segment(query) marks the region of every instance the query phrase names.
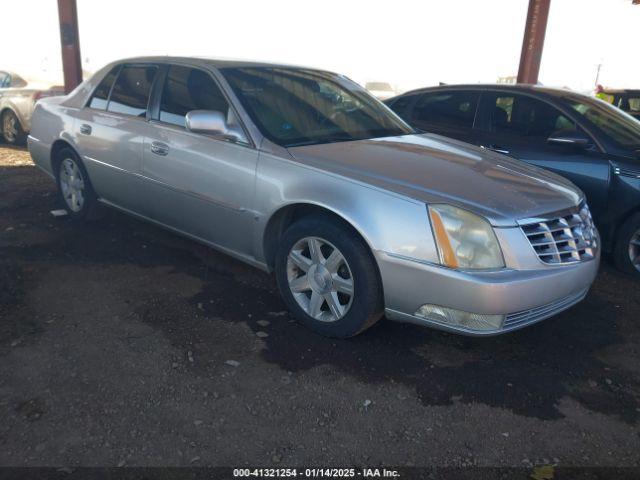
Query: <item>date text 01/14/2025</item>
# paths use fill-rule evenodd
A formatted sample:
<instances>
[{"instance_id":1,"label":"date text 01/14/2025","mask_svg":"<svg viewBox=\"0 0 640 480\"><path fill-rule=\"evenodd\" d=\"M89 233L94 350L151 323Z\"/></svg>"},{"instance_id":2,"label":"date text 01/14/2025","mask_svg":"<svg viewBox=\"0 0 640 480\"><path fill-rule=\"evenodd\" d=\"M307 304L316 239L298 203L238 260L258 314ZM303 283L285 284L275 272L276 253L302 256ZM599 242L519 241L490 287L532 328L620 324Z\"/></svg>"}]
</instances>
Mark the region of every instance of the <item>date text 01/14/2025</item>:
<instances>
[{"instance_id":1,"label":"date text 01/14/2025","mask_svg":"<svg viewBox=\"0 0 640 480\"><path fill-rule=\"evenodd\" d=\"M299 478L353 478L357 477L370 478L396 478L401 476L397 470L381 468L363 468L359 469L351 468L308 468L304 469L288 468L257 468L253 469L247 468L241 469L234 469L233 474L234 478L251 477L274 478L280 477Z\"/></svg>"}]
</instances>

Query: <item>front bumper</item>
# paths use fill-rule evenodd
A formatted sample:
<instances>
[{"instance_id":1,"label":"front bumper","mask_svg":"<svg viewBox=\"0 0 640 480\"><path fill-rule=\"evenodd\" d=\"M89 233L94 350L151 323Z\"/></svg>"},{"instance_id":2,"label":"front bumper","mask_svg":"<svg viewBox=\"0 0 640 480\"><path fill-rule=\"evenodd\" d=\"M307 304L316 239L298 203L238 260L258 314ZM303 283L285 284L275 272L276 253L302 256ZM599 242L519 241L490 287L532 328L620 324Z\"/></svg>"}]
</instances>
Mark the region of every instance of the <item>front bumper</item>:
<instances>
[{"instance_id":1,"label":"front bumper","mask_svg":"<svg viewBox=\"0 0 640 480\"><path fill-rule=\"evenodd\" d=\"M527 326L559 313L582 300L586 295L597 273L600 259L599 254L592 260L570 265L554 266L540 265L539 269L523 270L508 269L489 272L463 272L428 263L423 263L377 251L376 255L383 283L387 319L420 324L467 335L480 336L501 334ZM477 314L496 315L505 315L505 320L501 328L490 330L476 330L455 326L414 315L423 304L431 304Z\"/></svg>"}]
</instances>

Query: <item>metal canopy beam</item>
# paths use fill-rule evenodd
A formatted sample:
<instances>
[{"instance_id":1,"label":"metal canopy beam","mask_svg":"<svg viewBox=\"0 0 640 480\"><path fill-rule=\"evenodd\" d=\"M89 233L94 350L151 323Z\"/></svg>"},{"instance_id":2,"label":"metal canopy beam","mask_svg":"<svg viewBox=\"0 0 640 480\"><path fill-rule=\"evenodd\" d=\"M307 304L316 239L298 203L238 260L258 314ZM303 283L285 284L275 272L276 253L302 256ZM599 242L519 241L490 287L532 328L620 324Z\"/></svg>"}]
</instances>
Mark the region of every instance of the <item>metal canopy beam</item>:
<instances>
[{"instance_id":1,"label":"metal canopy beam","mask_svg":"<svg viewBox=\"0 0 640 480\"><path fill-rule=\"evenodd\" d=\"M76 0L58 0L58 8L60 29L61 47L65 88L67 94L82 82L82 71L79 36L77 12Z\"/></svg>"},{"instance_id":2,"label":"metal canopy beam","mask_svg":"<svg viewBox=\"0 0 640 480\"><path fill-rule=\"evenodd\" d=\"M550 0L530 0L526 22L521 55L517 80L518 83L534 84L538 83L538 78L545 37L550 5Z\"/></svg>"}]
</instances>

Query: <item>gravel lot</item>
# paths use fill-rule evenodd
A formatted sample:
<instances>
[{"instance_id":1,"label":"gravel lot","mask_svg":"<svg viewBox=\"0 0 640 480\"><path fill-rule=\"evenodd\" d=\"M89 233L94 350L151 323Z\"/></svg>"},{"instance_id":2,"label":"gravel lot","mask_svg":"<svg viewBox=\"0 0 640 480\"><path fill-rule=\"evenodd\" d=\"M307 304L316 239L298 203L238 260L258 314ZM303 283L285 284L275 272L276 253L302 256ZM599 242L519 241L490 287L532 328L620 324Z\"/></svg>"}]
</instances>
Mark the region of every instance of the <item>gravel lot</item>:
<instances>
[{"instance_id":1,"label":"gravel lot","mask_svg":"<svg viewBox=\"0 0 640 480\"><path fill-rule=\"evenodd\" d=\"M83 225L50 216L50 210L61 207L52 181L33 166L26 151L0 147L0 465L27 466L66 465L126 466L201 465L416 465L475 465L533 467L540 464L619 466L640 466L640 284L620 275L605 261L595 285L585 301L552 320L510 335L485 339L470 339L384 320L360 337L346 341L326 340L299 327L286 312L270 276L207 248L114 211L99 222Z\"/></svg>"}]
</instances>

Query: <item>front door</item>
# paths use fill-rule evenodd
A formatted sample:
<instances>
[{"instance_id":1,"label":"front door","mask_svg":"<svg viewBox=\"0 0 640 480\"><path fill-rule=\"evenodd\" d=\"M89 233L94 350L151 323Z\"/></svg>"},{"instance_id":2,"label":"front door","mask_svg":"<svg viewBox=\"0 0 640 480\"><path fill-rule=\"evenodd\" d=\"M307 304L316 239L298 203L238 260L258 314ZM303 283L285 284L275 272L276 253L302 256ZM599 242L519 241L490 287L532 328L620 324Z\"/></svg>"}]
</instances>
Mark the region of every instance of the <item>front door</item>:
<instances>
[{"instance_id":1,"label":"front door","mask_svg":"<svg viewBox=\"0 0 640 480\"><path fill-rule=\"evenodd\" d=\"M199 69L183 66L169 66L160 96L160 105L149 134L144 140L143 159L143 169L148 185L152 218L179 230L240 254L248 255L252 253L252 227L254 222L252 212L258 151L247 141L236 142L191 132L185 129L185 114L193 110L212 110L224 112L229 123L238 125L234 111L210 73Z\"/></svg>"}]
</instances>

